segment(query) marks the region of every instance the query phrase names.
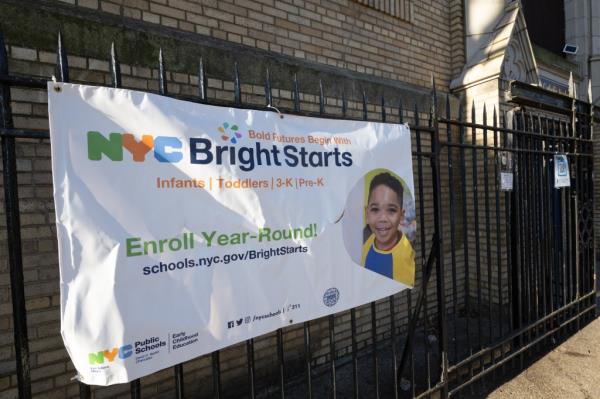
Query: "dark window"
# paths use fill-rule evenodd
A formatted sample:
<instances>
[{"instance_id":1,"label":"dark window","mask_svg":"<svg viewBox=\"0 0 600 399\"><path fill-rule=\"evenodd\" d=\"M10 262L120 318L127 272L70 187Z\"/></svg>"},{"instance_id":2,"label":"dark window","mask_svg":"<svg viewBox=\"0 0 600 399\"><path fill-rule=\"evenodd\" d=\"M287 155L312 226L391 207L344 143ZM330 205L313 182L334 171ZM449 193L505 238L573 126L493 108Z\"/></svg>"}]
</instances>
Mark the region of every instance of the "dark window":
<instances>
[{"instance_id":1,"label":"dark window","mask_svg":"<svg viewBox=\"0 0 600 399\"><path fill-rule=\"evenodd\" d=\"M557 54L564 55L562 51L565 43L565 25L564 0L522 0L524 14L530 38L533 43Z\"/></svg>"}]
</instances>

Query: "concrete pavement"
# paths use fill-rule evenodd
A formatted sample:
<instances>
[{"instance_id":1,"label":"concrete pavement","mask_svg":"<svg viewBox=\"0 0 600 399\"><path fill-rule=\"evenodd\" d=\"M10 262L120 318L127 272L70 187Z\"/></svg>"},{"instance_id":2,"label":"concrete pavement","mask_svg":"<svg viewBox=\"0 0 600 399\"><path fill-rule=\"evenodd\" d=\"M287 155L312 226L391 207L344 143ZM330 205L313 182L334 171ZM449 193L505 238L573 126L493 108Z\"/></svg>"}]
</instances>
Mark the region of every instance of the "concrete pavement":
<instances>
[{"instance_id":1,"label":"concrete pavement","mask_svg":"<svg viewBox=\"0 0 600 399\"><path fill-rule=\"evenodd\" d=\"M492 392L488 397L494 399L519 398L538 398L551 399L555 398L580 399L591 399L600 398L600 318L598 318L565 342L556 348L515 377Z\"/></svg>"}]
</instances>

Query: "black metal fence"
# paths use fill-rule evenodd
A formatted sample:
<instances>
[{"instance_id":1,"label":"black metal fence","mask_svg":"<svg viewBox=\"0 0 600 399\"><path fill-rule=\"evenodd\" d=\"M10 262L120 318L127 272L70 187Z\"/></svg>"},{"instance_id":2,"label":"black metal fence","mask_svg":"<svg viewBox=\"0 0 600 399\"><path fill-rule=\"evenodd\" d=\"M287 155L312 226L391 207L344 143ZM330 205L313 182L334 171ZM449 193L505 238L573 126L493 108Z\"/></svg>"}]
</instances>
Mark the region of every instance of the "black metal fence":
<instances>
[{"instance_id":1,"label":"black metal fence","mask_svg":"<svg viewBox=\"0 0 600 399\"><path fill-rule=\"evenodd\" d=\"M433 82L430 110L404 110L402 104L387 105L382 96L379 115L369 114L367 96L362 92L362 119L411 123L416 184L415 199L419 231L417 240L418 288L354 310L303 324L302 355L288 356L285 336L289 329L278 330L274 335L273 363L264 377L257 378L255 340L248 340L245 345L246 384L222 384L220 358L228 349L212 353L212 397L401 397L458 396L476 382L512 370L521 369L532 354L542 353L595 317L592 157L593 106L571 99L572 108L562 114L494 109L490 112L483 107L480 114L473 103L469 123L465 119L462 106L453 116L448 96L445 102L438 100ZM15 144L22 138L48 139L48 132L15 129L12 124L10 87L46 88L47 78L9 74L7 54L0 34L0 127L14 332L16 371L20 398L32 398L25 298ZM338 115L328 114L323 84L319 84L319 112L302 112L299 83L295 76L290 83L293 107L282 111L329 118L349 118L347 95L342 94ZM244 108L237 63L233 71L234 101L226 104L208 99L205 72L200 59L197 96L184 100ZM554 154L568 155L572 187L554 189ZM185 363L173 367L174 397L181 398L197 391L194 382L184 383ZM68 83L69 71L65 49L59 33L56 79ZM122 86L119 62L113 45L110 62L113 87ZM167 73L161 50L159 57L159 94L168 96ZM269 71L265 71L265 109L272 109L273 101ZM144 379L130 383L131 398L144 397ZM503 191L500 172L513 173L513 190ZM85 398L103 389L80 384L80 397ZM311 340L316 325L321 327L316 345ZM395 108L393 121L385 111Z\"/></svg>"}]
</instances>

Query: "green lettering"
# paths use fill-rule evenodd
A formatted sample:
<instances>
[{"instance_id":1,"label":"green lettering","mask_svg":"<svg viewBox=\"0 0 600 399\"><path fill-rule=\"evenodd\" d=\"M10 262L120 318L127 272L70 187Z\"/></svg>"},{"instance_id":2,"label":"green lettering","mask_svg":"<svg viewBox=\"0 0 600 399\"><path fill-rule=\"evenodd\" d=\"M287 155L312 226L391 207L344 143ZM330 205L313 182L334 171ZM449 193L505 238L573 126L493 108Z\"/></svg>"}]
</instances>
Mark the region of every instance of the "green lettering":
<instances>
[{"instance_id":1,"label":"green lettering","mask_svg":"<svg viewBox=\"0 0 600 399\"><path fill-rule=\"evenodd\" d=\"M108 139L100 133L96 131L88 131L87 135L88 143L88 159L97 161L101 160L103 154L113 161L122 161L123 159L122 135L119 133L110 133Z\"/></svg>"},{"instance_id":2,"label":"green lettering","mask_svg":"<svg viewBox=\"0 0 600 399\"><path fill-rule=\"evenodd\" d=\"M93 353L89 353L88 357L89 363L89 364L93 365L94 364L103 364L104 362L104 356L103 351L99 351L101 352Z\"/></svg>"},{"instance_id":3,"label":"green lettering","mask_svg":"<svg viewBox=\"0 0 600 399\"><path fill-rule=\"evenodd\" d=\"M156 254L157 252L157 245L155 241L145 241L144 244L144 254L147 255L149 254L148 247L151 247L151 250L153 254Z\"/></svg>"},{"instance_id":4,"label":"green lettering","mask_svg":"<svg viewBox=\"0 0 600 399\"><path fill-rule=\"evenodd\" d=\"M222 246L228 244L229 239L227 235L226 235L223 234L218 236L218 244Z\"/></svg>"},{"instance_id":5,"label":"green lettering","mask_svg":"<svg viewBox=\"0 0 600 399\"><path fill-rule=\"evenodd\" d=\"M231 235L231 239L230 244L234 245L235 244L241 244L241 234L237 233L235 233Z\"/></svg>"},{"instance_id":6,"label":"green lettering","mask_svg":"<svg viewBox=\"0 0 600 399\"><path fill-rule=\"evenodd\" d=\"M270 232L271 232L270 228L260 228L258 232L259 236L259 242L262 242L263 240L270 241Z\"/></svg>"},{"instance_id":7,"label":"green lettering","mask_svg":"<svg viewBox=\"0 0 600 399\"><path fill-rule=\"evenodd\" d=\"M126 239L126 256L129 257L134 256L138 256L142 255L142 252L133 252L137 249L141 249L141 245L138 242L142 239L139 237L132 237L134 238L130 238Z\"/></svg>"},{"instance_id":8,"label":"green lettering","mask_svg":"<svg viewBox=\"0 0 600 399\"><path fill-rule=\"evenodd\" d=\"M160 253L163 253L164 251L164 243L165 245L168 241L168 239L163 239L159 240L159 245Z\"/></svg>"},{"instance_id":9,"label":"green lettering","mask_svg":"<svg viewBox=\"0 0 600 399\"><path fill-rule=\"evenodd\" d=\"M213 238L216 234L216 231L213 231L209 236L206 232L202 232L202 235L206 242L207 247L211 247Z\"/></svg>"}]
</instances>

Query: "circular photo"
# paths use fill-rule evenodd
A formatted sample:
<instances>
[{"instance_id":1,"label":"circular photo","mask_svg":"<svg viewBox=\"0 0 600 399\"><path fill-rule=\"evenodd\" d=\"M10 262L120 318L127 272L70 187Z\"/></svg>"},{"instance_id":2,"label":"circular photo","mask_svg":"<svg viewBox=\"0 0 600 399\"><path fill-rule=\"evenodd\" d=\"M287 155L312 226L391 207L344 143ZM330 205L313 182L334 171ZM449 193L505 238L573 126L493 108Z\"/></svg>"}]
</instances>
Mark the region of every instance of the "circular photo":
<instances>
[{"instance_id":1,"label":"circular photo","mask_svg":"<svg viewBox=\"0 0 600 399\"><path fill-rule=\"evenodd\" d=\"M408 286L414 286L415 276L415 255L413 244L416 234L416 220L414 198L405 182L395 173L386 169L376 169L369 172L361 179L357 183L349 193L342 221L344 244L352 260L359 265L371 271L392 279Z\"/></svg>"}]
</instances>

